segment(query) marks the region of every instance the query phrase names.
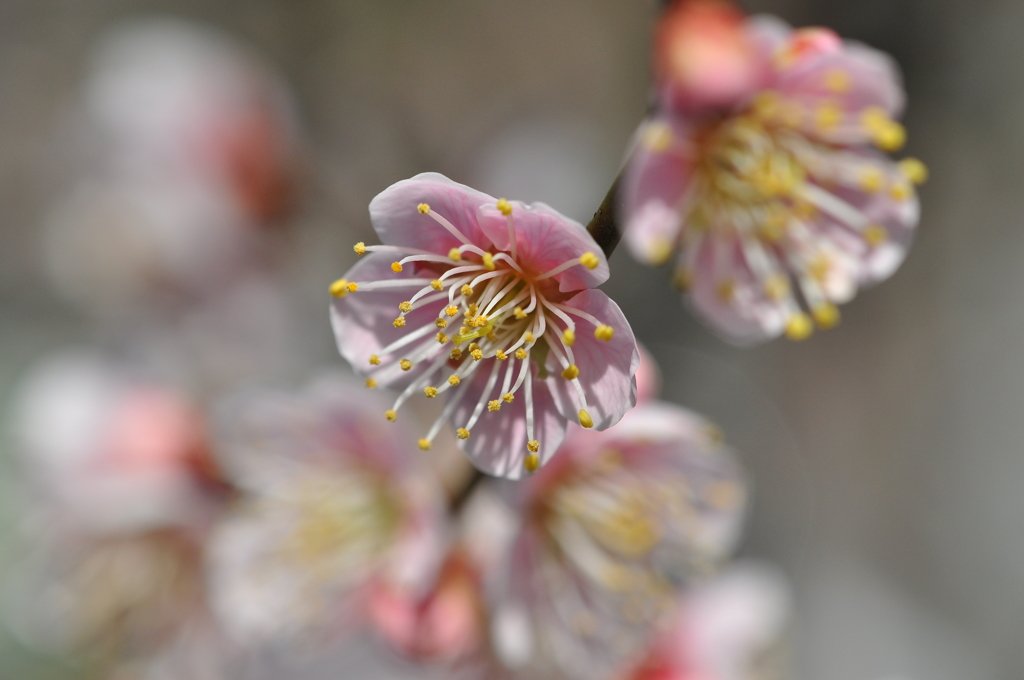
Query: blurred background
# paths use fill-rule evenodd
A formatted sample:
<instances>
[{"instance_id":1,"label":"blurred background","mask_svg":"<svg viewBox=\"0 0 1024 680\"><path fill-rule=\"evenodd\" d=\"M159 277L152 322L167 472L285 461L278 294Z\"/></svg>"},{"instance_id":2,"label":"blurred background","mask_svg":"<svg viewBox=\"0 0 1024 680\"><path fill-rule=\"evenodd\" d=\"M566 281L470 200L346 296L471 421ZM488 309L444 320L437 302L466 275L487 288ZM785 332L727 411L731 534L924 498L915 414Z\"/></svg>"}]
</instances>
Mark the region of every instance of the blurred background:
<instances>
[{"instance_id":1,"label":"blurred background","mask_svg":"<svg viewBox=\"0 0 1024 680\"><path fill-rule=\"evenodd\" d=\"M400 179L431 169L495 195L545 202L586 223L617 173L627 142L646 107L654 0L380 0L376 2L5 0L0 7L0 402L4 414L0 463L0 570L9 569L24 550L25 464L11 446L25 420L15 396L32 365L53 356L111 362L164 382L201 404L245 383L296 381L339 362L327 320L327 286L352 264L352 242L373 239L365 206L376 193ZM1024 4L1007 0L966 3L949 0L747 0L746 10L774 13L794 25L822 25L891 53L903 67L909 98L907 152L929 164L932 179L921 193L923 214L916 245L893 279L845 306L842 326L798 344L780 340L742 351L722 343L681 307L664 271L643 268L618 251L606 289L662 364L666 397L718 421L753 473L755 494L742 554L776 562L792 580L795 598L792 659L799 677L835 680L1007 680L1024 677L1024 417L1024 305L1024 234L1017 222L1024 209L1019 179L1024 169ZM79 677L83 670L29 650L4 629L0 634L0 678ZM180 127L139 113L164 110L163 95L194 116ZM155 73L175 84L170 95L147 88Z\"/></svg>"}]
</instances>

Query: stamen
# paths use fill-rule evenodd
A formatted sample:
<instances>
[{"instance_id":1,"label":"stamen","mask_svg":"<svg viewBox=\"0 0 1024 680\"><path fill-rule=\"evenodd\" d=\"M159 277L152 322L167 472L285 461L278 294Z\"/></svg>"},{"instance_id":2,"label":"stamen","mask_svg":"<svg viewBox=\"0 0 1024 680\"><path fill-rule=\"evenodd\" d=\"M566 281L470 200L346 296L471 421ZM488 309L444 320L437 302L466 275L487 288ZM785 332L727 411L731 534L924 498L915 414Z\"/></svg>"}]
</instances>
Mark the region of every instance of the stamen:
<instances>
[{"instance_id":1,"label":"stamen","mask_svg":"<svg viewBox=\"0 0 1024 680\"><path fill-rule=\"evenodd\" d=\"M434 322L436 328L440 329L444 329L448 326L448 322L442 318L437 318Z\"/></svg>"},{"instance_id":2,"label":"stamen","mask_svg":"<svg viewBox=\"0 0 1024 680\"><path fill-rule=\"evenodd\" d=\"M438 343L442 345L446 344L449 340L448 336L447 336L442 332L438 332L435 337Z\"/></svg>"},{"instance_id":3,"label":"stamen","mask_svg":"<svg viewBox=\"0 0 1024 680\"><path fill-rule=\"evenodd\" d=\"M404 316L400 316L393 321L393 326L397 328L403 328L406 324L406 320Z\"/></svg>"},{"instance_id":4,"label":"stamen","mask_svg":"<svg viewBox=\"0 0 1024 680\"><path fill-rule=\"evenodd\" d=\"M397 419L397 412L392 409L385 412L385 417L388 421L395 422Z\"/></svg>"},{"instance_id":5,"label":"stamen","mask_svg":"<svg viewBox=\"0 0 1024 680\"><path fill-rule=\"evenodd\" d=\"M430 283L431 288L437 291L442 290L443 286L443 282L440 280L432 280Z\"/></svg>"},{"instance_id":6,"label":"stamen","mask_svg":"<svg viewBox=\"0 0 1024 680\"><path fill-rule=\"evenodd\" d=\"M489 404L488 400L491 392L497 380L500 364L495 363L492 369L480 398L468 422L464 428L471 431L482 413L485 406Z\"/></svg>"},{"instance_id":7,"label":"stamen","mask_svg":"<svg viewBox=\"0 0 1024 680\"><path fill-rule=\"evenodd\" d=\"M785 332L788 338L795 341L800 341L809 337L813 332L813 324L811 319L806 313L798 312L791 316L786 323Z\"/></svg>"},{"instance_id":8,"label":"stamen","mask_svg":"<svg viewBox=\"0 0 1024 680\"><path fill-rule=\"evenodd\" d=\"M465 428L458 428L456 432L457 437L462 440L467 440L470 436L470 431Z\"/></svg>"},{"instance_id":9,"label":"stamen","mask_svg":"<svg viewBox=\"0 0 1024 680\"><path fill-rule=\"evenodd\" d=\"M403 267L401 263L397 261L396 261L391 264L391 268L393 272L398 273L402 272L403 271Z\"/></svg>"},{"instance_id":10,"label":"stamen","mask_svg":"<svg viewBox=\"0 0 1024 680\"><path fill-rule=\"evenodd\" d=\"M451 350L450 357L453 360L457 360L461 359L463 353L461 349L456 347Z\"/></svg>"},{"instance_id":11,"label":"stamen","mask_svg":"<svg viewBox=\"0 0 1024 680\"><path fill-rule=\"evenodd\" d=\"M614 335L614 328L608 325L601 324L596 327L594 332L595 338L601 341L608 342L612 340Z\"/></svg>"},{"instance_id":12,"label":"stamen","mask_svg":"<svg viewBox=\"0 0 1024 680\"><path fill-rule=\"evenodd\" d=\"M470 240L464 235L450 222L442 216L431 210L429 205L422 203L417 207L420 213L429 215L439 224L447 230L464 244L471 244Z\"/></svg>"},{"instance_id":13,"label":"stamen","mask_svg":"<svg viewBox=\"0 0 1024 680\"><path fill-rule=\"evenodd\" d=\"M485 268L490 271L494 271L495 267L493 255L490 253L485 253L482 257L482 263Z\"/></svg>"},{"instance_id":14,"label":"stamen","mask_svg":"<svg viewBox=\"0 0 1024 680\"><path fill-rule=\"evenodd\" d=\"M474 292L472 288L468 285L463 285L460 292L464 297L468 297L472 296Z\"/></svg>"},{"instance_id":15,"label":"stamen","mask_svg":"<svg viewBox=\"0 0 1024 680\"><path fill-rule=\"evenodd\" d=\"M448 257L452 260L456 262L461 261L462 257L460 252L458 248L450 249Z\"/></svg>"},{"instance_id":16,"label":"stamen","mask_svg":"<svg viewBox=\"0 0 1024 680\"><path fill-rule=\"evenodd\" d=\"M448 384L454 387L460 385L461 380L458 375L452 374L448 379ZM454 352L456 350L453 350L453 354ZM461 355L461 350L460 353Z\"/></svg>"},{"instance_id":17,"label":"stamen","mask_svg":"<svg viewBox=\"0 0 1024 680\"><path fill-rule=\"evenodd\" d=\"M369 357L369 363L372 365L380 365L380 360L378 355L374 354Z\"/></svg>"},{"instance_id":18,"label":"stamen","mask_svg":"<svg viewBox=\"0 0 1024 680\"><path fill-rule=\"evenodd\" d=\"M339 279L332 283L329 289L330 294L335 297L340 298L348 294L349 290L348 289L349 282L345 279Z\"/></svg>"},{"instance_id":19,"label":"stamen","mask_svg":"<svg viewBox=\"0 0 1024 680\"><path fill-rule=\"evenodd\" d=\"M407 278L403 279L398 279L353 283L348 284L349 293L357 290L370 291L375 290L425 286L430 280L419 278Z\"/></svg>"},{"instance_id":20,"label":"stamen","mask_svg":"<svg viewBox=\"0 0 1024 680\"><path fill-rule=\"evenodd\" d=\"M580 372L578 367L574 364L571 364L563 370L561 374L564 379L568 380L572 380L578 377Z\"/></svg>"},{"instance_id":21,"label":"stamen","mask_svg":"<svg viewBox=\"0 0 1024 680\"><path fill-rule=\"evenodd\" d=\"M402 370L405 371L409 371L413 367L413 363L407 359L402 359L399 363Z\"/></svg>"},{"instance_id":22,"label":"stamen","mask_svg":"<svg viewBox=\"0 0 1024 680\"><path fill-rule=\"evenodd\" d=\"M428 451L431 447L431 441L425 438L421 438L418 442L418 446L421 450Z\"/></svg>"},{"instance_id":23,"label":"stamen","mask_svg":"<svg viewBox=\"0 0 1024 680\"><path fill-rule=\"evenodd\" d=\"M540 466L539 456L535 453L530 452L524 459L524 467L528 473L535 473ZM528 445L536 443L539 450L539 442L529 442Z\"/></svg>"},{"instance_id":24,"label":"stamen","mask_svg":"<svg viewBox=\"0 0 1024 680\"><path fill-rule=\"evenodd\" d=\"M600 260L593 252L586 252L579 257L570 260L542 274L533 280L537 281L545 279L560 273L578 264L583 266L590 270L594 269L600 264Z\"/></svg>"},{"instance_id":25,"label":"stamen","mask_svg":"<svg viewBox=\"0 0 1024 680\"><path fill-rule=\"evenodd\" d=\"M355 253L359 256L364 255L366 251L366 247L364 242L359 242L354 245L353 249Z\"/></svg>"},{"instance_id":26,"label":"stamen","mask_svg":"<svg viewBox=\"0 0 1024 680\"><path fill-rule=\"evenodd\" d=\"M911 182L917 185L923 184L928 179L928 170L924 163L915 158L906 158L898 162L899 171Z\"/></svg>"},{"instance_id":27,"label":"stamen","mask_svg":"<svg viewBox=\"0 0 1024 680\"><path fill-rule=\"evenodd\" d=\"M433 398L437 396L438 392L437 388L431 386L427 386L429 387L424 388L424 393L427 398Z\"/></svg>"},{"instance_id":28,"label":"stamen","mask_svg":"<svg viewBox=\"0 0 1024 680\"><path fill-rule=\"evenodd\" d=\"M372 378L367 378L365 382L367 388L372 389L376 388L378 384L376 380Z\"/></svg>"},{"instance_id":29,"label":"stamen","mask_svg":"<svg viewBox=\"0 0 1024 680\"><path fill-rule=\"evenodd\" d=\"M589 413L584 409L579 410L579 421L581 426L588 429L593 427L593 421Z\"/></svg>"},{"instance_id":30,"label":"stamen","mask_svg":"<svg viewBox=\"0 0 1024 680\"><path fill-rule=\"evenodd\" d=\"M514 224L511 216L513 208L510 202L503 198L497 201L497 208L506 218L509 235L510 249L510 253L513 260L517 258L516 241L514 229Z\"/></svg>"},{"instance_id":31,"label":"stamen","mask_svg":"<svg viewBox=\"0 0 1024 680\"><path fill-rule=\"evenodd\" d=\"M412 311L412 303L409 301L402 301L398 306L400 312L404 313L408 313Z\"/></svg>"},{"instance_id":32,"label":"stamen","mask_svg":"<svg viewBox=\"0 0 1024 680\"><path fill-rule=\"evenodd\" d=\"M535 440L530 440L527 444L527 448L531 453L535 453L539 451L539 442Z\"/></svg>"},{"instance_id":33,"label":"stamen","mask_svg":"<svg viewBox=\"0 0 1024 680\"><path fill-rule=\"evenodd\" d=\"M532 371L526 369L525 374L525 394L526 398L525 407L526 427L528 443L527 446L530 451L535 453L539 450L539 446L534 437L534 415L532 385ZM525 362L523 367L528 369L528 362Z\"/></svg>"},{"instance_id":34,"label":"stamen","mask_svg":"<svg viewBox=\"0 0 1024 680\"><path fill-rule=\"evenodd\" d=\"M488 402L488 411L492 412L496 412L500 411L501 401L497 399Z\"/></svg>"}]
</instances>

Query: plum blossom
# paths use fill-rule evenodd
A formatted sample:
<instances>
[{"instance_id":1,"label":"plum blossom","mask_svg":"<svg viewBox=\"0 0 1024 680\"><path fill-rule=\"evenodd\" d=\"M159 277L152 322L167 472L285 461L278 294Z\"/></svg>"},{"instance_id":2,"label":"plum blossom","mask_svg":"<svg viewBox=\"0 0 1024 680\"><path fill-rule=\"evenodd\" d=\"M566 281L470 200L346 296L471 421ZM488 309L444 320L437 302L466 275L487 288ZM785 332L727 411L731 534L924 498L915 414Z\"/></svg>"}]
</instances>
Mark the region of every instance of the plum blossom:
<instances>
[{"instance_id":1,"label":"plum blossom","mask_svg":"<svg viewBox=\"0 0 1024 680\"><path fill-rule=\"evenodd\" d=\"M637 399L634 377L639 358L632 332L618 305L595 288L609 278L606 257L584 227L546 206L494 198L431 172L392 185L370 203L371 222L384 245L356 244L355 250L363 259L333 285L332 323L341 354L367 379L367 387L393 387L402 391L385 416L394 422L401 405L418 393L432 399L448 392L448 399L441 415L418 444L427 450L447 420L454 426L461 446L479 470L492 475L516 479L545 465L561 443L568 420L599 431L614 425Z\"/></svg>"},{"instance_id":2,"label":"plum blossom","mask_svg":"<svg viewBox=\"0 0 1024 680\"><path fill-rule=\"evenodd\" d=\"M883 281L898 268L908 249L920 213L914 186L926 180L926 167L914 158L894 162L885 154L902 148L907 133L897 121L905 101L898 68L887 55L822 28L792 29L772 17L744 17L729 4L715 0L678 1L664 16L657 39L658 99L654 111L639 129L620 195L625 217L625 240L635 257L654 265L676 259L674 280L703 318L719 333L738 344L762 341L784 333L796 341L839 322L837 305L850 300L860 287Z\"/></svg>"},{"instance_id":3,"label":"plum blossom","mask_svg":"<svg viewBox=\"0 0 1024 680\"><path fill-rule=\"evenodd\" d=\"M368 416L378 410L375 398L354 394L352 380L331 377L297 393L266 391L241 395L224 407L216 434L227 473L241 494L235 511L225 516L213 532L208 545L208 577L214 609L231 638L244 645L298 649L333 643L356 628L364 619L377 580L414 586L418 579L431 577L439 561L437 544L441 506L435 483L407 454L398 431L382 429Z\"/></svg>"},{"instance_id":4,"label":"plum blossom","mask_svg":"<svg viewBox=\"0 0 1024 680\"><path fill-rule=\"evenodd\" d=\"M728 555L738 539L745 505L746 485L737 459L723 446L717 429L705 420L681 408L662 402L646 402L636 407L609 431L597 433L574 429L554 462L527 482L518 496L523 521L507 561L507 571L495 588L496 603L492 625L496 651L506 665L541 672L550 665L573 677L594 677L636 655L647 643L650 631L674 610L681 587L706 574Z\"/></svg>"}]
</instances>

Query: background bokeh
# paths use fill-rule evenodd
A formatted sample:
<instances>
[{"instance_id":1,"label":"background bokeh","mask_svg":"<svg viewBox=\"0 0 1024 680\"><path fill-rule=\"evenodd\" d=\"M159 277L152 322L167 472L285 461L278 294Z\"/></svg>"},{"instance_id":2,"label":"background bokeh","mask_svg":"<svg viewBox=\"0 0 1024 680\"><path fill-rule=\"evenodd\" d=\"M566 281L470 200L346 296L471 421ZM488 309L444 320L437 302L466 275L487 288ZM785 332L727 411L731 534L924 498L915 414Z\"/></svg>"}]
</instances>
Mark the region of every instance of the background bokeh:
<instances>
[{"instance_id":1,"label":"background bokeh","mask_svg":"<svg viewBox=\"0 0 1024 680\"><path fill-rule=\"evenodd\" d=\"M657 10L654 0L347 0L151 1L6 0L0 4L0 404L3 408L30 363L62 348L84 344L130 354L128 338L143 336L165 356L203 354L199 380L209 390L237 382L296 380L337 359L327 319L327 285L353 262L352 241L372 238L365 206L381 188L421 171L434 170L496 195L547 202L585 223L615 175L628 139L646 107L650 30ZM754 473L755 498L743 554L774 560L786 570L795 590L794 662L800 677L836 680L1007 680L1024 677L1024 416L1024 304L1024 234L1017 222L1024 213L1024 4L1010 0L867 0L756 0L745 8L773 13L796 25L823 25L892 53L903 67L909 96L907 151L930 165L932 181L921 190L923 217L914 249L893 279L844 307L843 325L798 345L781 339L753 349L734 349L714 337L680 306L664 271L644 269L617 251L606 290L625 310L638 335L662 362L667 396L717 420ZM295 209L274 237L264 262L250 278L199 312L180 313L164 326L85 312L56 293L46 269L45 226L58 203L90 169L79 140L81 88L96 40L118 23L156 15L201 21L234 37L274 67L294 95L302 136L303 167ZM12 563L20 548L18 509L26 498L6 435L0 455L0 569ZM75 677L77 670L28 651L0 631L0 678ZM219 349L202 354L208 334L220 336Z\"/></svg>"}]
</instances>

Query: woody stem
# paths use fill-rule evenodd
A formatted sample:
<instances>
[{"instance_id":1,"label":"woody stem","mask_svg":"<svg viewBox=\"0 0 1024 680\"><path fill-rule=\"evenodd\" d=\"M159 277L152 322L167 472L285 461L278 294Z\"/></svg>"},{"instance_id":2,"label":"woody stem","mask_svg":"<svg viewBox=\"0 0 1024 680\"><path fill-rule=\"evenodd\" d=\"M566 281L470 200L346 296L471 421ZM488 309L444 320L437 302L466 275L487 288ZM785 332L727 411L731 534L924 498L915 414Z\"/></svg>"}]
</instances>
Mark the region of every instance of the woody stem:
<instances>
[{"instance_id":1,"label":"woody stem","mask_svg":"<svg viewBox=\"0 0 1024 680\"><path fill-rule=\"evenodd\" d=\"M603 251L606 257L610 257L621 239L622 234L618 219L618 214L616 196L622 175L620 173L611 186L587 227L588 231Z\"/></svg>"}]
</instances>

